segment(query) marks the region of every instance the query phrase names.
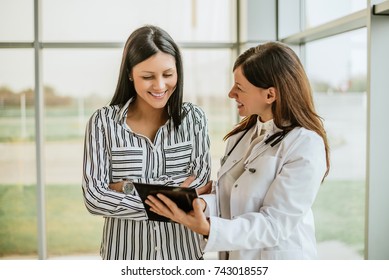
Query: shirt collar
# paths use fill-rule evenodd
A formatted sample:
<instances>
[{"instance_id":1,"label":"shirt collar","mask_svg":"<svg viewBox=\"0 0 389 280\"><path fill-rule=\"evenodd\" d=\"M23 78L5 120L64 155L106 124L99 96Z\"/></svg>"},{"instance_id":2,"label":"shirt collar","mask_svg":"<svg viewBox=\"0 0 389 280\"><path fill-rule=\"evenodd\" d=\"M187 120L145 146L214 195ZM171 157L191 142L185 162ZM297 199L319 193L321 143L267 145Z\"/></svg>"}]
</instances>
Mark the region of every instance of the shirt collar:
<instances>
[{"instance_id":1,"label":"shirt collar","mask_svg":"<svg viewBox=\"0 0 389 280\"><path fill-rule=\"evenodd\" d=\"M122 124L126 122L126 119L129 105L134 99L133 97L129 99L125 104L119 111L118 115L119 119L119 122Z\"/></svg>"},{"instance_id":2,"label":"shirt collar","mask_svg":"<svg viewBox=\"0 0 389 280\"><path fill-rule=\"evenodd\" d=\"M264 130L264 132L262 132L262 134L265 134L265 137L272 135L278 132L283 130L279 128L275 125L275 124L273 119L270 120L265 122L262 122L258 116L257 121L255 129L254 127L253 135L261 135L261 132L261 130Z\"/></svg>"}]
</instances>

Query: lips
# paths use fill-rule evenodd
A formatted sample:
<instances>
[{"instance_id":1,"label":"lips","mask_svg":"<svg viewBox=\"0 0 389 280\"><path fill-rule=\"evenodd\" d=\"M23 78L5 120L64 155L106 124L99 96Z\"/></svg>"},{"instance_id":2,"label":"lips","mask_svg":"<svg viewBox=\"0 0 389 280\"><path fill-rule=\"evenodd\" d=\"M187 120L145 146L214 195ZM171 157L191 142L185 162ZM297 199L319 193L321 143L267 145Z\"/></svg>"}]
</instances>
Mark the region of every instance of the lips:
<instances>
[{"instance_id":1,"label":"lips","mask_svg":"<svg viewBox=\"0 0 389 280\"><path fill-rule=\"evenodd\" d=\"M149 92L152 96L156 98L160 98L164 97L167 92L167 90L159 93L157 92Z\"/></svg>"}]
</instances>

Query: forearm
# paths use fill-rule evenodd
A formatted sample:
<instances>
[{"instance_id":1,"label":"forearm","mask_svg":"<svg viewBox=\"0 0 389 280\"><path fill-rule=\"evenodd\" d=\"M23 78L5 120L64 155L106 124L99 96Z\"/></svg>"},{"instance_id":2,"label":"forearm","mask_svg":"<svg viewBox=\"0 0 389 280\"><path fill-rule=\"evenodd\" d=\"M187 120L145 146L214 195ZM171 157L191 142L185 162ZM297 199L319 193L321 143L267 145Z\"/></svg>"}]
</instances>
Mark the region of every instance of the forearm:
<instances>
[{"instance_id":1,"label":"forearm","mask_svg":"<svg viewBox=\"0 0 389 280\"><path fill-rule=\"evenodd\" d=\"M126 218L139 220L143 220L147 218L143 204L139 197L134 195L126 195L120 191L115 191L108 188L108 185L98 181L89 181L83 180L83 189L84 201L87 209L91 214L105 216ZM120 182L114 185L119 186Z\"/></svg>"}]
</instances>

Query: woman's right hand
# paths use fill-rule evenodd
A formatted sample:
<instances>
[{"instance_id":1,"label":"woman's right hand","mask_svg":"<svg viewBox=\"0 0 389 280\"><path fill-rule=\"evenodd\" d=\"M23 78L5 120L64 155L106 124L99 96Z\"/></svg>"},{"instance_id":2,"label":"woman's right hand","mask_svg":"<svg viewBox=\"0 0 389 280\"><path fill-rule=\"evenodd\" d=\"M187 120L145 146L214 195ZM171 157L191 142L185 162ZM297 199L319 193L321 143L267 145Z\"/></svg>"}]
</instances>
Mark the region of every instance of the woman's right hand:
<instances>
[{"instance_id":1,"label":"woman's right hand","mask_svg":"<svg viewBox=\"0 0 389 280\"><path fill-rule=\"evenodd\" d=\"M210 231L210 222L206 217L203 211L203 207L200 199L194 199L193 204L193 210L187 213L185 212L176 205L177 204L167 197L161 194L157 194L156 196L149 195L147 198L146 203L150 206L150 210L155 213L162 216L166 217L176 222L184 225L194 231L205 236L208 236Z\"/></svg>"}]
</instances>

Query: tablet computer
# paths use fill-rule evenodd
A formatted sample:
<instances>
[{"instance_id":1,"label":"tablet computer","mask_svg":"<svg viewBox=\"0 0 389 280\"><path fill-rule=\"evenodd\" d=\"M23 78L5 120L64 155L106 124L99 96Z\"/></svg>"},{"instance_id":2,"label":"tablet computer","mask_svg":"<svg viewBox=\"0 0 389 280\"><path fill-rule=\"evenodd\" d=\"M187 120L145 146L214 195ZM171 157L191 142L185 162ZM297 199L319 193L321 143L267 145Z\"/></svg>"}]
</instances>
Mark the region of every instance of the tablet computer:
<instances>
[{"instance_id":1,"label":"tablet computer","mask_svg":"<svg viewBox=\"0 0 389 280\"><path fill-rule=\"evenodd\" d=\"M160 193L168 197L177 204L177 206L186 212L193 210L192 203L194 199L198 197L196 189L192 188L180 187L174 187L162 185L141 183L133 182L135 188L141 199L143 203L149 219L150 220L169 222L174 222L167 218L150 211L150 206L145 203L148 195L156 196L156 194Z\"/></svg>"}]
</instances>

